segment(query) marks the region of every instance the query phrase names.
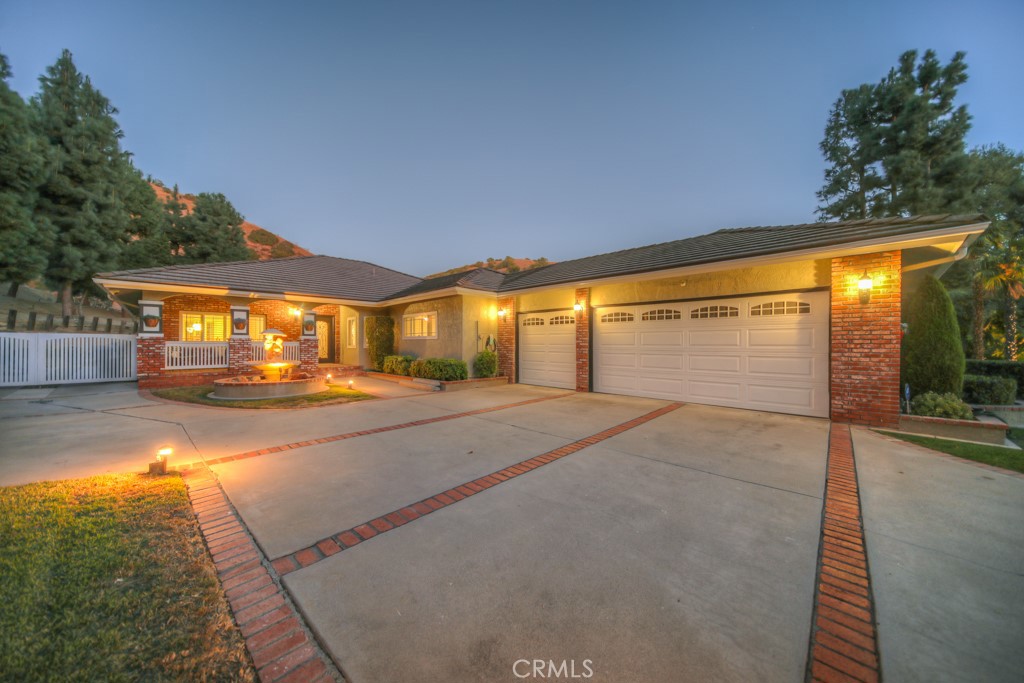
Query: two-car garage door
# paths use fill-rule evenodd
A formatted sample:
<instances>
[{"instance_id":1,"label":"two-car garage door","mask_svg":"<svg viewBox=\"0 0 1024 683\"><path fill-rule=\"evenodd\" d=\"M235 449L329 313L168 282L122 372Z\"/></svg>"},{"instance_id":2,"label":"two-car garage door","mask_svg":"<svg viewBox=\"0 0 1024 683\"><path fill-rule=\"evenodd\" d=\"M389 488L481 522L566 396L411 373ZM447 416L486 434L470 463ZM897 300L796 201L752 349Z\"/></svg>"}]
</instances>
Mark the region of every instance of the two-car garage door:
<instances>
[{"instance_id":1,"label":"two-car garage door","mask_svg":"<svg viewBox=\"0 0 1024 683\"><path fill-rule=\"evenodd\" d=\"M704 301L594 308L592 373L594 391L824 417L828 416L828 292L810 292ZM545 337L525 331L529 313L520 317L520 382L572 388L573 364L564 362L574 357L575 345L564 335L549 332ZM559 383L550 381L560 366ZM543 351L533 340L545 339ZM531 325L541 327L535 319Z\"/></svg>"}]
</instances>

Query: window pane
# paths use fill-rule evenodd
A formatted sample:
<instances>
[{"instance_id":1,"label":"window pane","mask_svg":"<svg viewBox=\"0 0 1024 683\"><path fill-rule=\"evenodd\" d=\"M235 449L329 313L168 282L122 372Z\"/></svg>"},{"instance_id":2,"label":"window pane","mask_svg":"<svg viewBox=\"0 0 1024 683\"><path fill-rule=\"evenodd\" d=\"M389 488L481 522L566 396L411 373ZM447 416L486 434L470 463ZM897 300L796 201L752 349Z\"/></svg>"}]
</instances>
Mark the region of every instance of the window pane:
<instances>
[{"instance_id":1,"label":"window pane","mask_svg":"<svg viewBox=\"0 0 1024 683\"><path fill-rule=\"evenodd\" d=\"M249 335L252 340L263 341L263 333L266 328L266 315L250 315L249 322Z\"/></svg>"}]
</instances>

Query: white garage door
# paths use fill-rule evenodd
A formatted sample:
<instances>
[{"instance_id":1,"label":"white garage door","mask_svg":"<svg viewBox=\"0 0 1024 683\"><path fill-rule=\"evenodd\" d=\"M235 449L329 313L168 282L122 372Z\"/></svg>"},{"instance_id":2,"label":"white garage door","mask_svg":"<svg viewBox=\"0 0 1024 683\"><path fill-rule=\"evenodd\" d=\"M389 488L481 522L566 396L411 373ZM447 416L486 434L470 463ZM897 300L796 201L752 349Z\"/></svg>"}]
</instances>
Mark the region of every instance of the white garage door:
<instances>
[{"instance_id":1,"label":"white garage door","mask_svg":"<svg viewBox=\"0 0 1024 683\"><path fill-rule=\"evenodd\" d=\"M575 343L576 333L574 312L570 310L541 313L527 313L519 315L519 383L575 389Z\"/></svg>"},{"instance_id":2,"label":"white garage door","mask_svg":"<svg viewBox=\"0 0 1024 683\"><path fill-rule=\"evenodd\" d=\"M594 391L823 417L828 417L828 292L813 292L758 296L720 300L599 308L595 310L594 354Z\"/></svg>"}]
</instances>

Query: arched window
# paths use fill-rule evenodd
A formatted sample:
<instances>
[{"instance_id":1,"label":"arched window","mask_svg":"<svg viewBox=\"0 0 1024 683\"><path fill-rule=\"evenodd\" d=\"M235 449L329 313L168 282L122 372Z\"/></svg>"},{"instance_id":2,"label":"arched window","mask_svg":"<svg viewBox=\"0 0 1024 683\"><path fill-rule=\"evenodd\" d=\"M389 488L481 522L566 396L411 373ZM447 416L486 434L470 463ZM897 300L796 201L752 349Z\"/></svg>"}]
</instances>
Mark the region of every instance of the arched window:
<instances>
[{"instance_id":1,"label":"arched window","mask_svg":"<svg viewBox=\"0 0 1024 683\"><path fill-rule=\"evenodd\" d=\"M614 312L603 314L600 319L601 323L609 323L632 322L634 321L634 316L632 313L624 312Z\"/></svg>"},{"instance_id":2,"label":"arched window","mask_svg":"<svg viewBox=\"0 0 1024 683\"><path fill-rule=\"evenodd\" d=\"M682 317L681 311L673 309L655 309L644 312L640 318L643 321L676 320Z\"/></svg>"},{"instance_id":3,"label":"arched window","mask_svg":"<svg viewBox=\"0 0 1024 683\"><path fill-rule=\"evenodd\" d=\"M753 317L810 314L810 304L806 302L788 301L774 301L751 306L750 315Z\"/></svg>"},{"instance_id":4,"label":"arched window","mask_svg":"<svg viewBox=\"0 0 1024 683\"><path fill-rule=\"evenodd\" d=\"M724 305L709 305L690 310L690 319L697 319L733 318L739 316L739 310L737 307Z\"/></svg>"}]
</instances>

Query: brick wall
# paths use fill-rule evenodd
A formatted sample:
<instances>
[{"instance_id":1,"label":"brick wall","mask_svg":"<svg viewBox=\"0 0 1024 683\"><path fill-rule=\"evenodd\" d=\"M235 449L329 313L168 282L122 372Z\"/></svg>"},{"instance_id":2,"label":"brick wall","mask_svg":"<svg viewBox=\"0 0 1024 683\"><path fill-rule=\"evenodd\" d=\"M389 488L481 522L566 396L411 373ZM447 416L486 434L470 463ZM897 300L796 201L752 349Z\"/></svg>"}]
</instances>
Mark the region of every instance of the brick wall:
<instances>
[{"instance_id":1,"label":"brick wall","mask_svg":"<svg viewBox=\"0 0 1024 683\"><path fill-rule=\"evenodd\" d=\"M301 317L289 313L289 309L296 307L294 303L274 300L254 300L249 303L250 315L265 315L268 329L272 328L281 330L285 337L285 341L298 341L301 335Z\"/></svg>"},{"instance_id":2,"label":"brick wall","mask_svg":"<svg viewBox=\"0 0 1024 683\"><path fill-rule=\"evenodd\" d=\"M576 340L575 345L576 367L576 391L585 392L591 391L590 380L590 319L591 313L590 304L590 288L581 288L575 290L575 304L582 304L582 310L575 312L576 324Z\"/></svg>"},{"instance_id":3,"label":"brick wall","mask_svg":"<svg viewBox=\"0 0 1024 683\"><path fill-rule=\"evenodd\" d=\"M517 326L515 297L498 299L498 310L505 310L505 315L498 318L497 327L497 339L498 371L499 375L508 377L510 383L516 381L516 332Z\"/></svg>"},{"instance_id":4,"label":"brick wall","mask_svg":"<svg viewBox=\"0 0 1024 683\"><path fill-rule=\"evenodd\" d=\"M300 339L300 369L304 372L316 374L319 366L319 355L317 338L315 337L304 337Z\"/></svg>"},{"instance_id":5,"label":"brick wall","mask_svg":"<svg viewBox=\"0 0 1024 683\"><path fill-rule=\"evenodd\" d=\"M211 296L186 294L173 296L164 300L163 315L164 335L165 339L174 341L182 340L181 329L181 312L221 313L230 316L230 305L226 300Z\"/></svg>"},{"instance_id":6,"label":"brick wall","mask_svg":"<svg viewBox=\"0 0 1024 683\"><path fill-rule=\"evenodd\" d=\"M139 386L144 388L152 380L159 377L164 364L165 346L163 336L150 336L140 335L137 342L136 352L137 358L137 370Z\"/></svg>"},{"instance_id":7,"label":"brick wall","mask_svg":"<svg viewBox=\"0 0 1024 683\"><path fill-rule=\"evenodd\" d=\"M831 417L834 421L875 426L896 427L899 420L900 330L901 316L901 251L894 251L831 259ZM872 277L874 284L869 304L860 304L857 282L865 271Z\"/></svg>"},{"instance_id":8,"label":"brick wall","mask_svg":"<svg viewBox=\"0 0 1024 683\"><path fill-rule=\"evenodd\" d=\"M252 360L252 344L248 337L233 337L229 338L229 357L228 361L229 365L228 371L233 375L246 374L255 374L256 372L248 362Z\"/></svg>"}]
</instances>

